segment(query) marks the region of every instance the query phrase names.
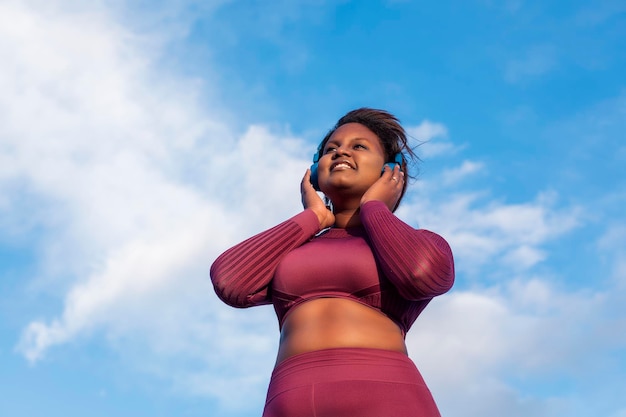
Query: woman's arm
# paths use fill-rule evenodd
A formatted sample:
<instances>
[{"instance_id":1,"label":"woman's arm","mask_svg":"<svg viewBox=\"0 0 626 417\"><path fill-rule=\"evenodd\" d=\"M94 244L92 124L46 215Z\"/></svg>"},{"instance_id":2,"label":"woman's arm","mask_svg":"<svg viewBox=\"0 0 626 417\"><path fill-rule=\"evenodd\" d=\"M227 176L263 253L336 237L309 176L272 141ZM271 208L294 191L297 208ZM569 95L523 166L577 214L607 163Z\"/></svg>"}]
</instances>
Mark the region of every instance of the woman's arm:
<instances>
[{"instance_id":1,"label":"woman's arm","mask_svg":"<svg viewBox=\"0 0 626 417\"><path fill-rule=\"evenodd\" d=\"M268 292L268 287L273 277L275 269L284 256L293 249L303 244L318 232L320 227L317 215L312 210L307 209L288 220L270 229L252 237L227 250L215 260L210 269L210 274L216 293L221 300L234 307L242 308L271 303Z\"/></svg>"},{"instance_id":2,"label":"woman's arm","mask_svg":"<svg viewBox=\"0 0 626 417\"><path fill-rule=\"evenodd\" d=\"M416 230L396 217L389 209L384 202L372 200L362 204L360 214L361 220L367 232L373 248L374 253L385 275L398 290L403 297L410 300L417 300L430 298L445 293L452 287L454 280L454 265L452 252L446 241L440 236L432 232L422 229Z\"/></svg>"}]
</instances>

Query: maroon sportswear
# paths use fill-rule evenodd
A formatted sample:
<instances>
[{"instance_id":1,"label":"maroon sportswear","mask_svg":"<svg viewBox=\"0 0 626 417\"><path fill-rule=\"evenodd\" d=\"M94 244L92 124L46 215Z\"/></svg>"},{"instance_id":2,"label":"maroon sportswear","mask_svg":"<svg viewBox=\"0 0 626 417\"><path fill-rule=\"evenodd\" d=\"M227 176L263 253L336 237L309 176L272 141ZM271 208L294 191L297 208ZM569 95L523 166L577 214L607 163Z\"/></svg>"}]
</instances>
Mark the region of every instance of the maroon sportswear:
<instances>
[{"instance_id":1,"label":"maroon sportswear","mask_svg":"<svg viewBox=\"0 0 626 417\"><path fill-rule=\"evenodd\" d=\"M332 297L350 299L380 311L396 323L405 334L432 298L449 290L454 282L454 268L452 252L443 237L426 230L413 228L400 220L381 201L369 201L360 208L362 227L342 229L333 228L320 232L318 218L312 210L308 209L286 221L231 248L218 257L211 267L211 276L217 296L229 305L242 308L273 303L281 328L285 318L294 307L304 302L321 297ZM272 374L263 417L440 417L430 392L412 361L403 353L377 349L339 348L321 350L294 355L279 363Z\"/></svg>"}]
</instances>

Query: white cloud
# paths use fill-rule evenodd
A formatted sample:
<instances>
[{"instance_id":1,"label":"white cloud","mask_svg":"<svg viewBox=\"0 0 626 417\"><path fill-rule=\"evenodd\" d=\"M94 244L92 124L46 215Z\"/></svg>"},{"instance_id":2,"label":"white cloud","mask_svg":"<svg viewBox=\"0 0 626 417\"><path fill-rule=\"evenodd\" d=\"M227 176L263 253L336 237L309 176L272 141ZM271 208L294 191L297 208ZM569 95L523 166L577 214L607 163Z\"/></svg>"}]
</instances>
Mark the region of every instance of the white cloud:
<instances>
[{"instance_id":1,"label":"white cloud","mask_svg":"<svg viewBox=\"0 0 626 417\"><path fill-rule=\"evenodd\" d=\"M607 354L616 346L612 340L602 336L603 328L602 322L611 316L609 305L619 299L603 293L567 293L552 287L543 279L503 282L497 286L479 291L457 291L433 301L414 326L407 339L411 355L418 365L442 407L442 411L452 415L529 415L552 416L566 411L570 413L575 411L567 398L558 398L561 394L556 385L543 390L542 395L527 397L514 381L551 381L558 375L577 380L586 377L593 379L606 374L609 381L619 376L609 375L610 363L598 358L597 354Z\"/></svg>"},{"instance_id":2,"label":"white cloud","mask_svg":"<svg viewBox=\"0 0 626 417\"><path fill-rule=\"evenodd\" d=\"M418 154L424 158L432 158L445 155L455 154L463 148L456 146L448 140L448 129L443 123L432 122L428 120L423 120L418 126L407 126L406 129L408 135L419 143Z\"/></svg>"},{"instance_id":3,"label":"white cloud","mask_svg":"<svg viewBox=\"0 0 626 417\"><path fill-rule=\"evenodd\" d=\"M434 138L441 137L446 138L448 135L448 130L446 126L440 123L432 122L428 120L423 120L418 126L410 127L406 128L407 132L413 137L419 141L428 141Z\"/></svg>"},{"instance_id":4,"label":"white cloud","mask_svg":"<svg viewBox=\"0 0 626 417\"><path fill-rule=\"evenodd\" d=\"M598 238L597 247L603 260L611 265L612 273L611 277L616 286L626 290L626 226L621 222L612 222L606 225L606 231Z\"/></svg>"},{"instance_id":5,"label":"white cloud","mask_svg":"<svg viewBox=\"0 0 626 417\"><path fill-rule=\"evenodd\" d=\"M546 258L540 246L574 229L580 222L580 210L576 208L566 208L560 209L556 207L557 200L553 193L543 193L536 197L535 201L523 203L510 204L492 199L487 192L456 191L440 186L446 182L436 178L431 181L422 181L420 194L400 207L398 214L412 224L438 232L450 242L461 272L474 275L487 265L511 265L515 260L514 270L525 270ZM446 175L444 170L442 177Z\"/></svg>"},{"instance_id":6,"label":"white cloud","mask_svg":"<svg viewBox=\"0 0 626 417\"><path fill-rule=\"evenodd\" d=\"M99 332L137 367L170 379L186 391L231 397L225 390L229 378L244 392L258 389L259 379L267 377L275 350L276 323L269 310L257 316L258 331L217 301L210 285L207 271L214 256L238 239L293 214L299 206L299 179L308 165L308 145L283 133L275 134L262 127L251 126L240 138L225 123L221 106L204 107L196 95L194 82L180 82L152 66L159 47L119 26L103 8L88 12L65 7L28 8L25 4L7 3L0 4L0 55L4 58L0 74L0 185L4 195L0 226L14 235L36 228L43 231L32 244L42 246L40 289L67 288L59 316L34 320L25 328L17 349L32 362L40 361L51 348ZM231 377L220 371L226 362L232 366ZM183 364L200 360L202 371ZM175 365L156 366L166 358ZM36 198L37 204L14 204ZM194 385L204 375L211 375L198 386Z\"/></svg>"},{"instance_id":7,"label":"white cloud","mask_svg":"<svg viewBox=\"0 0 626 417\"><path fill-rule=\"evenodd\" d=\"M483 170L484 164L480 162L476 162L465 160L459 167L451 169L445 170L442 175L442 180L444 184L449 185L454 184L461 181L467 177L477 173Z\"/></svg>"},{"instance_id":8,"label":"white cloud","mask_svg":"<svg viewBox=\"0 0 626 417\"><path fill-rule=\"evenodd\" d=\"M528 245L522 245L513 249L504 255L504 261L513 269L519 268L526 269L542 261L546 258L546 252Z\"/></svg>"}]
</instances>

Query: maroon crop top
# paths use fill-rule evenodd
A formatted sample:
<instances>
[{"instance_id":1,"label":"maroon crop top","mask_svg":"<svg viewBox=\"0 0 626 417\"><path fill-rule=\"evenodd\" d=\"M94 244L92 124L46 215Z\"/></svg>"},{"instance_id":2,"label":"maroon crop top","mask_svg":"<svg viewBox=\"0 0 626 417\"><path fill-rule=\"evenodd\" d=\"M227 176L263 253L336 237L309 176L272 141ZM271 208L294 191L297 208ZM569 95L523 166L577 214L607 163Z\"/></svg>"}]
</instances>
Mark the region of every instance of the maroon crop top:
<instances>
[{"instance_id":1,"label":"maroon crop top","mask_svg":"<svg viewBox=\"0 0 626 417\"><path fill-rule=\"evenodd\" d=\"M218 257L212 265L210 273L216 293L226 304L242 308L272 303L277 314L280 328L291 309L308 300L324 297L335 297L351 299L369 306L383 313L397 323L405 334L432 298L449 290L454 282L454 268L452 252L444 239L435 233L422 229L415 229L400 220L381 201L370 201L361 206L360 215L363 227L344 229L333 228L319 234L319 222L313 210L306 210L288 220L233 247Z\"/></svg>"}]
</instances>

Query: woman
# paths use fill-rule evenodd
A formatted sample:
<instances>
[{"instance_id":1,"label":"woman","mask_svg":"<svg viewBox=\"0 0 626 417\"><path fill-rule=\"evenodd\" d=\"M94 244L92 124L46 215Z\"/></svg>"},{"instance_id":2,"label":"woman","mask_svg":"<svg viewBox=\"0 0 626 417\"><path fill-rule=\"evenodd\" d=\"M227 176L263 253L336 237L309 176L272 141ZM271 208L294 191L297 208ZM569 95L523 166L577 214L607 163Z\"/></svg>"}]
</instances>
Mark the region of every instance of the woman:
<instances>
[{"instance_id":1,"label":"woman","mask_svg":"<svg viewBox=\"0 0 626 417\"><path fill-rule=\"evenodd\" d=\"M393 214L406 190L406 156L415 156L408 145L405 131L394 116L385 111L363 108L346 113L322 141L312 165L314 186L311 182L311 170L307 170L301 184L303 211L286 221L235 246L218 257L211 267L211 276L217 295L230 306L245 307L273 303L281 330L276 365L270 382L263 417L369 417L440 416L434 400L414 364L407 356L405 334L432 298L449 290L455 280L452 252L443 238L426 230L412 228ZM315 189L322 191L331 204L330 210Z\"/></svg>"}]
</instances>

